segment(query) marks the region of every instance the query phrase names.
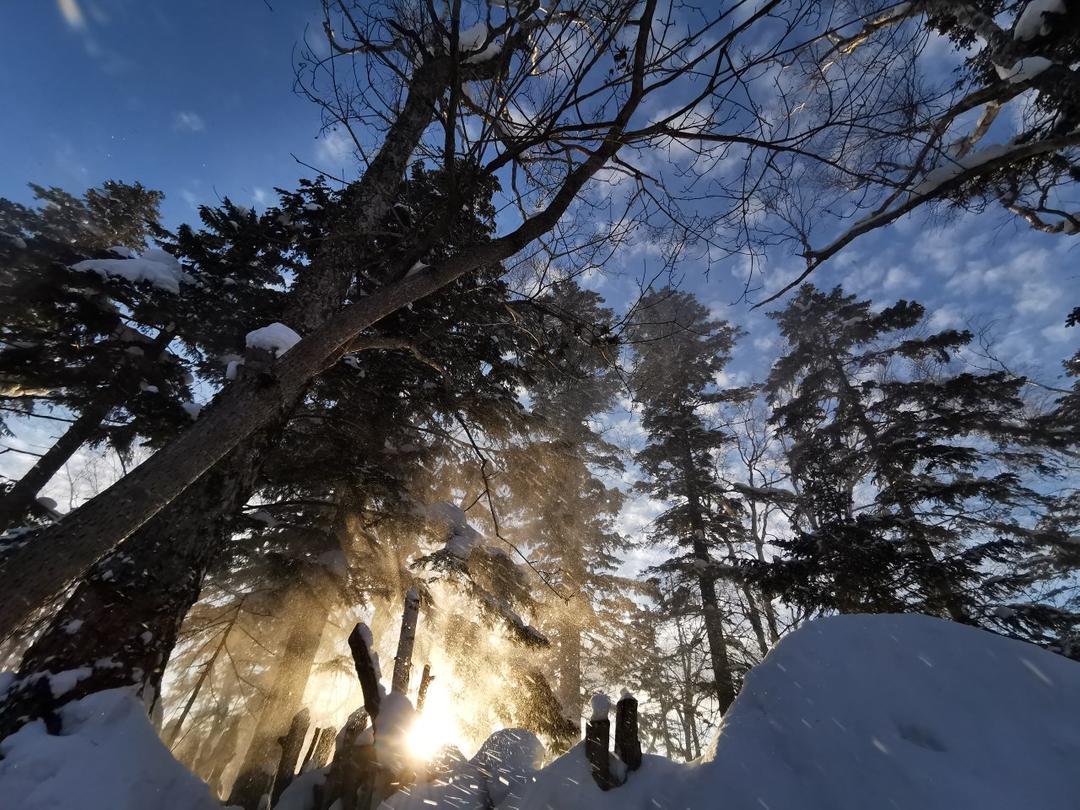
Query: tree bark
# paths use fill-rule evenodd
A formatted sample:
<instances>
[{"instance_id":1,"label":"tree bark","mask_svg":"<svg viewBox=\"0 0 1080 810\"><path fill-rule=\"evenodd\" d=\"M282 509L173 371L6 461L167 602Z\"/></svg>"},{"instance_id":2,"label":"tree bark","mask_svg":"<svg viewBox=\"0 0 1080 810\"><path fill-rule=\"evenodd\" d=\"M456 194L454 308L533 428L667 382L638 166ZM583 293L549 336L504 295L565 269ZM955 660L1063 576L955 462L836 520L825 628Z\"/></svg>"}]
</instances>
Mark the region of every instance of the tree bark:
<instances>
[{"instance_id":1,"label":"tree bark","mask_svg":"<svg viewBox=\"0 0 1080 810\"><path fill-rule=\"evenodd\" d=\"M278 739L285 736L305 691L321 638L325 622L325 614L310 596L299 593L291 603L292 611L297 617L289 632L269 691L239 773L231 791L229 802L249 810L256 810L261 797L272 790L274 777L280 759Z\"/></svg>"},{"instance_id":2,"label":"tree bark","mask_svg":"<svg viewBox=\"0 0 1080 810\"><path fill-rule=\"evenodd\" d=\"M54 443L0 500L0 534L13 526L27 514L40 491L64 465L78 449L100 435L102 425L109 413L136 393L141 375L137 369L124 364L110 384L100 389L62 435ZM156 363L173 338L172 330L162 329L155 338L147 343L142 364Z\"/></svg>"},{"instance_id":3,"label":"tree bark","mask_svg":"<svg viewBox=\"0 0 1080 810\"><path fill-rule=\"evenodd\" d=\"M234 476L231 464L212 471L186 498L173 504L156 520L91 569L23 657L15 683L0 705L0 739L21 725L20 718L48 716L59 706L105 688L134 687L150 710L156 702L163 673L187 611L199 596L203 575L228 532L228 520L222 519L207 527L206 516L236 512L246 500L254 467ZM41 673L79 669L88 668L91 674L62 696L42 705L32 685Z\"/></svg>"},{"instance_id":4,"label":"tree bark","mask_svg":"<svg viewBox=\"0 0 1080 810\"><path fill-rule=\"evenodd\" d=\"M413 651L415 640L419 610L419 596L415 590L411 589L405 596L399 640L394 666L391 691L402 694L407 695L411 675Z\"/></svg>"},{"instance_id":5,"label":"tree bark","mask_svg":"<svg viewBox=\"0 0 1080 810\"><path fill-rule=\"evenodd\" d=\"M697 578L702 600L704 621L714 676L715 688L721 714L725 713L735 698L735 694L722 616L717 599L714 578L702 572ZM684 435L682 441L684 450L683 469L683 479L692 533L692 548L695 559L705 562L709 561L702 504L698 490L689 438Z\"/></svg>"},{"instance_id":6,"label":"tree bark","mask_svg":"<svg viewBox=\"0 0 1080 810\"><path fill-rule=\"evenodd\" d=\"M54 527L0 561L0 574L11 595L0 604L0 637L14 629L36 607L56 594L92 563L161 511L195 481L253 433L276 426L294 408L313 379L348 350L348 344L363 330L409 303L430 294L475 269L502 261L554 227L589 179L618 152L624 130L645 92L639 75L631 93L597 147L567 177L544 210L528 218L517 230L490 242L459 252L440 266L407 276L354 302L330 317L293 320L321 324L256 379L244 378L230 385L193 426L153 457ZM642 73L649 30L641 25L635 57L635 74ZM362 200L371 199L364 210L366 219L375 221L372 211L391 197L360 194ZM408 154L396 142L392 151L404 161ZM427 91L442 87L429 76ZM391 130L387 142L401 136ZM426 121L415 132L418 140ZM415 79L410 94L418 90Z\"/></svg>"},{"instance_id":7,"label":"tree bark","mask_svg":"<svg viewBox=\"0 0 1080 810\"><path fill-rule=\"evenodd\" d=\"M17 525L26 516L40 491L64 465L79 448L98 435L103 421L115 405L116 395L112 390L103 390L91 401L68 428L22 477L0 499L0 533Z\"/></svg>"},{"instance_id":8,"label":"tree bark","mask_svg":"<svg viewBox=\"0 0 1080 810\"><path fill-rule=\"evenodd\" d=\"M295 714L285 735L279 739L281 754L271 793L271 806L276 805L282 793L288 786L295 776L300 755L303 749L303 742L310 724L310 713L305 707Z\"/></svg>"}]
</instances>

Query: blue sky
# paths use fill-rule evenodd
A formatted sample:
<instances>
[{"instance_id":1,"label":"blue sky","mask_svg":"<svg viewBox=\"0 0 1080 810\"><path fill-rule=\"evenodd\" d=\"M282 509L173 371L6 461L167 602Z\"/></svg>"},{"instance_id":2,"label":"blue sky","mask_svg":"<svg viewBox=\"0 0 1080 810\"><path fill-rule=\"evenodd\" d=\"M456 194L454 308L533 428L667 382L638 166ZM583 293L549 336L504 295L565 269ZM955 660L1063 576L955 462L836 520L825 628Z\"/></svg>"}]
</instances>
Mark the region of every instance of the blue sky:
<instances>
[{"instance_id":1,"label":"blue sky","mask_svg":"<svg viewBox=\"0 0 1080 810\"><path fill-rule=\"evenodd\" d=\"M293 53L309 21L318 19L317 3L294 0L272 2L272 10L260 0L186 0L182 3L157 3L138 0L40 0L8 4L0 30L4 69L0 71L0 94L4 99L5 119L0 128L0 145L6 158L0 166L0 195L27 200L26 182L59 185L73 191L106 179L136 180L167 193L163 216L171 225L194 216L194 203L213 202L227 194L243 204L252 204L275 185L292 185L299 176L313 174L297 164L289 154L337 173L347 161L347 155L318 140L319 118L317 108L292 93Z\"/></svg>"},{"instance_id":2,"label":"blue sky","mask_svg":"<svg viewBox=\"0 0 1080 810\"><path fill-rule=\"evenodd\" d=\"M75 193L107 179L136 180L167 193L163 213L167 225L194 220L196 204L215 202L227 195L240 204L262 206L274 186L289 186L314 172L298 164L292 155L339 175L354 176L357 171L343 138L319 137L319 110L293 93L293 60L310 23L318 33L319 4L311 0L191 0L161 4L139 0L38 0L9 4L0 31L0 93L4 100L4 119L0 127L0 195L28 202L27 182L59 185ZM932 327L987 326L1002 360L1048 384L1064 386L1060 362L1077 349L1080 333L1063 328L1065 315L1077 303L1079 264L1075 238L1040 235L992 210L978 214L952 214L934 223L923 213L857 241L812 277L818 286L840 285L885 304L902 297L923 301L930 310ZM714 268L708 277L687 265L684 286L698 293L718 314L743 326L749 333L736 349L726 381L741 384L764 375L779 346L770 320L741 301L745 268L733 261ZM617 309L634 293L631 277L596 277L593 282ZM773 280L793 270L795 259L771 256ZM645 245L633 263L650 261Z\"/></svg>"}]
</instances>

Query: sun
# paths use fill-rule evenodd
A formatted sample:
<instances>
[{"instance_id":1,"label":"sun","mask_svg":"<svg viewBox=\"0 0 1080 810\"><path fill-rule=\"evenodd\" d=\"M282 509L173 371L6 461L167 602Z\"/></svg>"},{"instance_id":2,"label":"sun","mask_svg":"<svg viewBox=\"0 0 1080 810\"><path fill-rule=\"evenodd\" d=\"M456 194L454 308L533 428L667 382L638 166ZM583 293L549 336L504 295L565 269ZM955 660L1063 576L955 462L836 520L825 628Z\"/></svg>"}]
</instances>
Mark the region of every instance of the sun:
<instances>
[{"instance_id":1,"label":"sun","mask_svg":"<svg viewBox=\"0 0 1080 810\"><path fill-rule=\"evenodd\" d=\"M455 745L461 747L463 736L457 721L457 716L446 690L433 688L428 695L422 712L418 714L407 738L408 749L418 760L429 761L444 745Z\"/></svg>"}]
</instances>

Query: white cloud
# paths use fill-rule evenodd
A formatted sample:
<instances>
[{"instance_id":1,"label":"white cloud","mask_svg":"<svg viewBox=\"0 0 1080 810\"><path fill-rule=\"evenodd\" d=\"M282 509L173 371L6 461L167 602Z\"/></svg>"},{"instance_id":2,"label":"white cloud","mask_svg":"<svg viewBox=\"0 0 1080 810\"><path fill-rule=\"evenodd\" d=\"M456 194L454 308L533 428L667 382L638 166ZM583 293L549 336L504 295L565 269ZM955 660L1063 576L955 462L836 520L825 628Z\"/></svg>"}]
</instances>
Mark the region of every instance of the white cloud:
<instances>
[{"instance_id":1,"label":"white cloud","mask_svg":"<svg viewBox=\"0 0 1080 810\"><path fill-rule=\"evenodd\" d=\"M949 329L959 329L963 324L963 319L959 310L954 305L945 305L934 310L930 316L928 323L931 329L938 331Z\"/></svg>"},{"instance_id":2,"label":"white cloud","mask_svg":"<svg viewBox=\"0 0 1080 810\"><path fill-rule=\"evenodd\" d=\"M1063 322L1045 327L1042 331L1042 334L1048 341L1057 343L1070 341L1074 339L1076 335L1076 329L1068 327L1063 320Z\"/></svg>"},{"instance_id":3,"label":"white cloud","mask_svg":"<svg viewBox=\"0 0 1080 810\"><path fill-rule=\"evenodd\" d=\"M898 266L893 266L886 274L883 283L884 289L889 291L906 290L917 288L921 284L920 280L908 271L903 268Z\"/></svg>"},{"instance_id":4,"label":"white cloud","mask_svg":"<svg viewBox=\"0 0 1080 810\"><path fill-rule=\"evenodd\" d=\"M257 186L253 188L252 199L255 204L262 206L266 204L270 198L267 190Z\"/></svg>"},{"instance_id":5,"label":"white cloud","mask_svg":"<svg viewBox=\"0 0 1080 810\"><path fill-rule=\"evenodd\" d=\"M340 163L348 159L352 154L354 145L348 135L337 129L333 129L324 133L318 138L316 148L316 156L319 161Z\"/></svg>"},{"instance_id":6,"label":"white cloud","mask_svg":"<svg viewBox=\"0 0 1080 810\"><path fill-rule=\"evenodd\" d=\"M81 30L85 25L85 19L77 0L57 0L57 4L60 12L64 20L72 29Z\"/></svg>"},{"instance_id":7,"label":"white cloud","mask_svg":"<svg viewBox=\"0 0 1080 810\"><path fill-rule=\"evenodd\" d=\"M205 130L205 123L202 117L196 113L191 111L181 111L175 114L174 128L182 131L195 132L201 132Z\"/></svg>"}]
</instances>

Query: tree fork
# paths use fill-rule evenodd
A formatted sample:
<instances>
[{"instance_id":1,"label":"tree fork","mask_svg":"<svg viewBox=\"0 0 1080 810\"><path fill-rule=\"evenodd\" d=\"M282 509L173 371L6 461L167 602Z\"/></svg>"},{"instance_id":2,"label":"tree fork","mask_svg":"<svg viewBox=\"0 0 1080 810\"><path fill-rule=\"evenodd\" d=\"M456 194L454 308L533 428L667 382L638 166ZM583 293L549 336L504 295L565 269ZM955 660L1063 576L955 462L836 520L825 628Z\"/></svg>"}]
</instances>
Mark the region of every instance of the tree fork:
<instances>
[{"instance_id":1,"label":"tree fork","mask_svg":"<svg viewBox=\"0 0 1080 810\"><path fill-rule=\"evenodd\" d=\"M0 575L8 587L9 598L0 603L0 638L14 630L35 607L50 599L91 564L150 519L252 433L273 425L294 408L313 379L340 358L353 338L385 316L436 291L470 271L502 261L554 227L588 181L619 151L626 127L645 94L644 77L650 26L641 24L634 50L632 87L628 97L598 145L566 178L547 206L509 234L452 256L441 266L405 277L347 306L328 319L280 358L258 379L244 378L230 385L195 424L143 464L54 527L8 555L0 565ZM640 19L653 18L656 0L648 1Z\"/></svg>"}]
</instances>

